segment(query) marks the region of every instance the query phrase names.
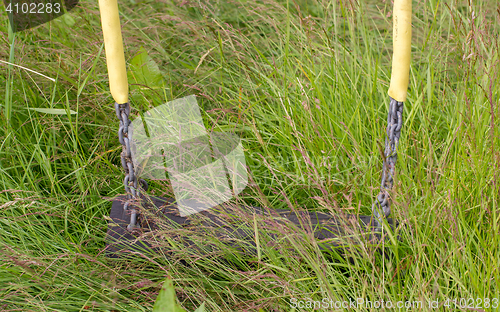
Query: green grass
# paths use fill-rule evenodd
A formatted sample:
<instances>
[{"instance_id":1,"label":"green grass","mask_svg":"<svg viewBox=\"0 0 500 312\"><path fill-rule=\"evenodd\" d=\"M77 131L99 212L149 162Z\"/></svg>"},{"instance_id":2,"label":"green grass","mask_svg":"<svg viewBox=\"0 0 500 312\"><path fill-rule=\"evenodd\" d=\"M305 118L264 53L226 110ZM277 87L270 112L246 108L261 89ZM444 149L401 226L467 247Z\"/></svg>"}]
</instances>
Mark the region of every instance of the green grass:
<instances>
[{"instance_id":1,"label":"green grass","mask_svg":"<svg viewBox=\"0 0 500 312\"><path fill-rule=\"evenodd\" d=\"M368 246L362 246L351 262L324 256L315 243L296 235L277 243L282 249L272 248L263 225L258 224L260 253L249 262L225 248L221 251L231 265L215 257L201 257L180 247L170 255L141 255L129 261L107 259L102 253L111 198L123 192L118 125L108 85L97 2L83 1L69 16L21 33L9 34L6 14L2 12L0 59L24 66L57 80L53 81L14 66L0 65L0 98L6 98L0 109L0 311L149 311L166 277L173 279L181 305L191 312L205 301L207 311L292 311L290 298L303 299L421 301L426 305L408 310L430 311L427 301L438 300L443 311L445 299L475 298L474 307L486 307L479 299L500 299L499 180L499 42L500 18L493 0L475 0L471 12L466 1L413 1L412 65L393 194L392 216L405 225L399 242L387 243L389 256L384 259ZM370 214L372 201L378 192L382 163L378 145L384 143L392 51L391 1L213 1L130 1L120 2L126 57L129 62L143 47L159 66L166 88L147 89L131 84L132 112L134 116L164 102L196 93L208 127L236 130L243 140L252 182L240 198L250 204L280 208L314 209ZM173 196L168 183L151 182L154 195ZM61 115L45 114L28 108L64 109L69 113Z\"/></svg>"}]
</instances>

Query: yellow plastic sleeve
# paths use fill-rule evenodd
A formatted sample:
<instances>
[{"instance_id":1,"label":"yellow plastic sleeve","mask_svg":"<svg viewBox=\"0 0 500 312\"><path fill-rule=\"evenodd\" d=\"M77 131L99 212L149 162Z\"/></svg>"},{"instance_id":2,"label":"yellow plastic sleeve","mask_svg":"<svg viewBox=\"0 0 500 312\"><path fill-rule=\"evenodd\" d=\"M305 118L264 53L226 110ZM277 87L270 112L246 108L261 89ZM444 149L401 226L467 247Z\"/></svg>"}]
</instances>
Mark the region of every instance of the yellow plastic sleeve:
<instances>
[{"instance_id":1,"label":"yellow plastic sleeve","mask_svg":"<svg viewBox=\"0 0 500 312\"><path fill-rule=\"evenodd\" d=\"M103 32L110 88L111 93L114 99L118 104L122 104L128 102L128 85L124 53L120 24L117 0L99 0L99 7Z\"/></svg>"},{"instance_id":2,"label":"yellow plastic sleeve","mask_svg":"<svg viewBox=\"0 0 500 312\"><path fill-rule=\"evenodd\" d=\"M393 55L391 80L388 94L394 99L400 102L404 102L406 99L409 80L409 75L411 52L411 21L412 5L411 0L394 0L393 25Z\"/></svg>"}]
</instances>

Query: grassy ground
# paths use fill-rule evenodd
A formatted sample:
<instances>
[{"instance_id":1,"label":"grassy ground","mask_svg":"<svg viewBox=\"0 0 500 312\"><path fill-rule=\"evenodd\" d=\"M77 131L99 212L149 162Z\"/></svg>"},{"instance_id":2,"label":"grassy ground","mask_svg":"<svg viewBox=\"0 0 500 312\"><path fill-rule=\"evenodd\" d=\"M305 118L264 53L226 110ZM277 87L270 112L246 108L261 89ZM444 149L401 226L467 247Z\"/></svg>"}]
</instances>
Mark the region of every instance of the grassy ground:
<instances>
[{"instance_id":1,"label":"grassy ground","mask_svg":"<svg viewBox=\"0 0 500 312\"><path fill-rule=\"evenodd\" d=\"M392 215L406 225L399 242L387 243L389 256L384 258L362 245L352 262L325 256L312 241L295 237L279 242L281 249L274 248L263 230L259 237L261 253L249 262L225 250L231 265L212 257L201 257L180 248L171 255L143 255L127 261L107 259L102 254L111 198L123 192L118 125L109 92L97 1L84 1L66 16L38 28L13 35L8 30L6 13L2 13L0 57L51 77L56 81L1 63L0 95L3 99L0 112L0 311L149 311L166 276L173 279L181 304L191 312L204 301L209 311L294 311L292 300L334 300L409 301L413 311L439 310L427 302L438 301L441 310L493 310L500 299L499 178L499 43L500 17L496 1L478 0L469 8L468 1L414 0L412 63L393 197ZM130 78L133 115L175 98L197 93L208 128L235 129L243 139L252 183L242 195L247 203L278 208L317 209L369 214L379 184L382 162L379 147L384 140L392 48L392 4L388 1L173 1L120 1L126 58L130 61L143 46L159 67L164 85L138 77ZM154 195L173 196L167 183L152 182ZM61 115L40 113L32 108L57 108L67 110ZM191 265L180 265L181 258Z\"/></svg>"}]
</instances>

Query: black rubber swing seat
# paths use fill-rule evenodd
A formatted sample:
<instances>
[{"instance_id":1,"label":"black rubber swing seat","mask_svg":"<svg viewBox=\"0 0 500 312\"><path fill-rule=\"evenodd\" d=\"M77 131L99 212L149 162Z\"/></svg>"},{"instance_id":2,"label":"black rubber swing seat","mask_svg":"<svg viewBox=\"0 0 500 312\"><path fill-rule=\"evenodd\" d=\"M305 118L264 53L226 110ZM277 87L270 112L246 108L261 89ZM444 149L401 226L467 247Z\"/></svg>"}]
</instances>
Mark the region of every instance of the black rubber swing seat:
<instances>
[{"instance_id":1,"label":"black rubber swing seat","mask_svg":"<svg viewBox=\"0 0 500 312\"><path fill-rule=\"evenodd\" d=\"M264 232L277 242L289 235L284 233L283 226L299 236L309 233L309 237L313 234L319 248L324 251L330 251L364 243L376 245L380 243L382 235L373 226L373 216L347 214L336 216L320 212L314 212L264 209L257 207L223 205L185 217L181 217L172 199L159 197L148 197L149 205L145 205L147 212L141 211L141 216L139 220L140 227L138 231L132 232L127 229L131 219L130 212L124 210L125 196L119 196L113 201L106 239L107 245L105 253L108 257L119 258L131 253L157 252L161 249L164 253L168 253L168 241L174 239L182 241L185 247L194 247L206 254L214 252L213 242L225 244L246 255L256 255L256 229L269 229ZM387 222L393 231L397 226L392 219L388 217Z\"/></svg>"}]
</instances>

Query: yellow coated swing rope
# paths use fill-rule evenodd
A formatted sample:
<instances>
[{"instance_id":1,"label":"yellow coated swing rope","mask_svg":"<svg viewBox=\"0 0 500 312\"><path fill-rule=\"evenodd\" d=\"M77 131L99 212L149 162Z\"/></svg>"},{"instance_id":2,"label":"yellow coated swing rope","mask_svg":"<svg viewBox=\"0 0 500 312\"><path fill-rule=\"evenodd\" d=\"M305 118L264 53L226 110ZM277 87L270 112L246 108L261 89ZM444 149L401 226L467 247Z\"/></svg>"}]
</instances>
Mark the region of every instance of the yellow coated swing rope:
<instances>
[{"instance_id":1,"label":"yellow coated swing rope","mask_svg":"<svg viewBox=\"0 0 500 312\"><path fill-rule=\"evenodd\" d=\"M387 134L385 146L381 188L376 200L372 206L372 210L375 217L375 225L380 228L383 222L383 217L387 218L390 214L390 201L389 190L393 187L393 182L397 157L397 148L403 124L403 103L406 99L409 80L409 75L411 51L411 0L394 0L393 25L393 46L394 50L393 55L391 79L390 87L388 92L391 99L389 107L388 117Z\"/></svg>"},{"instance_id":2,"label":"yellow coated swing rope","mask_svg":"<svg viewBox=\"0 0 500 312\"><path fill-rule=\"evenodd\" d=\"M106 58L110 87L110 91L115 101L115 108L116 114L120 121L120 127L118 133L119 140L122 145L121 162L126 174L123 182L127 196L127 200L123 207L125 212L130 210L130 223L127 228L130 231L141 226L137 225L138 214L131 200L139 198L139 182L143 185L143 189L147 191L147 183L143 179L139 179L135 173L132 157L131 144L131 139L129 131L132 122L129 120L130 108L128 101L128 85L124 53L117 0L99 0L99 6L105 46Z\"/></svg>"},{"instance_id":3,"label":"yellow coated swing rope","mask_svg":"<svg viewBox=\"0 0 500 312\"><path fill-rule=\"evenodd\" d=\"M110 91L116 103L121 104L128 102L128 85L124 53L120 24L117 0L99 0L99 6L105 46L106 58L109 79Z\"/></svg>"},{"instance_id":4,"label":"yellow coated swing rope","mask_svg":"<svg viewBox=\"0 0 500 312\"><path fill-rule=\"evenodd\" d=\"M411 54L411 23L412 5L411 0L394 0L393 25L393 54L391 80L388 94L394 99L399 102L404 102L406 99L409 80L409 74Z\"/></svg>"}]
</instances>

